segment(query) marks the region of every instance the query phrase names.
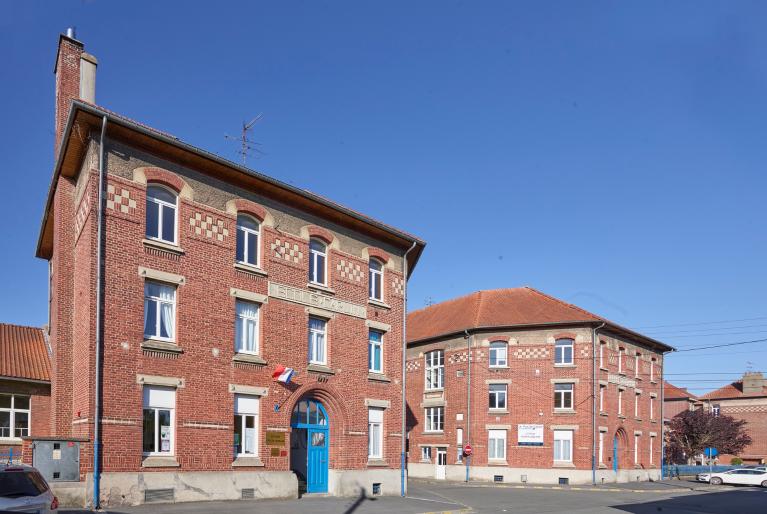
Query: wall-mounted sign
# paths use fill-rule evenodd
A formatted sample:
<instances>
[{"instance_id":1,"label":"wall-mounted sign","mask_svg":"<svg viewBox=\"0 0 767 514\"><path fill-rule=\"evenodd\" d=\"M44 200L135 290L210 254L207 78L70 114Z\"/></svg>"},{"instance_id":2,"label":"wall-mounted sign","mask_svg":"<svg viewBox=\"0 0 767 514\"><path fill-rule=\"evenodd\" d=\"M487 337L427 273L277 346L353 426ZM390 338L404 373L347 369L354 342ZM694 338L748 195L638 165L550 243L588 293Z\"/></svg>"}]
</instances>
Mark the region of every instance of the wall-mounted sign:
<instances>
[{"instance_id":1,"label":"wall-mounted sign","mask_svg":"<svg viewBox=\"0 0 767 514\"><path fill-rule=\"evenodd\" d=\"M268 446L281 447L285 445L286 437L286 432L270 431L266 431L266 445Z\"/></svg>"},{"instance_id":2,"label":"wall-mounted sign","mask_svg":"<svg viewBox=\"0 0 767 514\"><path fill-rule=\"evenodd\" d=\"M365 319L367 314L367 308L364 306L345 301L339 300L329 296L311 291L273 282L269 282L268 287L268 296L304 305L360 318Z\"/></svg>"},{"instance_id":3,"label":"wall-mounted sign","mask_svg":"<svg viewBox=\"0 0 767 514\"><path fill-rule=\"evenodd\" d=\"M518 424L518 445L523 446L542 446L544 442L544 426L540 424Z\"/></svg>"},{"instance_id":4,"label":"wall-mounted sign","mask_svg":"<svg viewBox=\"0 0 767 514\"><path fill-rule=\"evenodd\" d=\"M273 457L279 457L280 455L280 449L275 447L274 448L270 448L270 456Z\"/></svg>"}]
</instances>

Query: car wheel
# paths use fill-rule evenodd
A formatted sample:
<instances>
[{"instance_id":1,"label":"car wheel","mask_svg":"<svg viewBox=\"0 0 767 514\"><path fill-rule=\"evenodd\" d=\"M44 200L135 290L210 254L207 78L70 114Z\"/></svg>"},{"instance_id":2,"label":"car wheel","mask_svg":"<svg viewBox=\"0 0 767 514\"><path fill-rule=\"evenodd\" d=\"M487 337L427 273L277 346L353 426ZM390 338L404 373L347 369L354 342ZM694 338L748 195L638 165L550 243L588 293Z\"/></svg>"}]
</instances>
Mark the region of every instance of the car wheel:
<instances>
[{"instance_id":1,"label":"car wheel","mask_svg":"<svg viewBox=\"0 0 767 514\"><path fill-rule=\"evenodd\" d=\"M710 479L710 484L713 485L720 485L724 482L723 481L720 477L714 477Z\"/></svg>"},{"instance_id":2,"label":"car wheel","mask_svg":"<svg viewBox=\"0 0 767 514\"><path fill-rule=\"evenodd\" d=\"M767 480L764 480L763 482L762 480L761 487L767 488Z\"/></svg>"}]
</instances>

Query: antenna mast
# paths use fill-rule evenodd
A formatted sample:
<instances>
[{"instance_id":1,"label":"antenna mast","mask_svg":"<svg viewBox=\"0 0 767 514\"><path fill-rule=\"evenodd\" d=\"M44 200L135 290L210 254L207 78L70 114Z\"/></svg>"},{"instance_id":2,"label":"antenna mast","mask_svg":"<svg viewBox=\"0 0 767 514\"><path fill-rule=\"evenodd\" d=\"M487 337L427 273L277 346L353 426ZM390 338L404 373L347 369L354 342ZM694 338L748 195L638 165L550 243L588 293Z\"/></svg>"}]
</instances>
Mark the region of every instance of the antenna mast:
<instances>
[{"instance_id":1,"label":"antenna mast","mask_svg":"<svg viewBox=\"0 0 767 514\"><path fill-rule=\"evenodd\" d=\"M254 125L263 119L263 113L260 113L249 122L243 122L240 136L236 137L225 134L225 138L230 140L239 141L241 146L237 153L241 155L243 166L246 162L246 160L250 151L254 151L260 154L264 154L256 146L261 144L248 139L248 132L253 129Z\"/></svg>"}]
</instances>

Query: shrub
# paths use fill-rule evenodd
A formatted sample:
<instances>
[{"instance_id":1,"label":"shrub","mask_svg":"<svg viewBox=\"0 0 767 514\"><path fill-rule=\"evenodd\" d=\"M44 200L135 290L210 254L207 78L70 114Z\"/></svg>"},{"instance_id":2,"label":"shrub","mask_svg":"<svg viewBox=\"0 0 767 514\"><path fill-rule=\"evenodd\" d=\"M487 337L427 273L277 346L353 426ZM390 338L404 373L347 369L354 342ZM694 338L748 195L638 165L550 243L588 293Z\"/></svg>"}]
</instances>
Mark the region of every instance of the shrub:
<instances>
[{"instance_id":1,"label":"shrub","mask_svg":"<svg viewBox=\"0 0 767 514\"><path fill-rule=\"evenodd\" d=\"M731 459L731 464L734 465L741 465L743 464L743 460L742 459L738 457L735 457Z\"/></svg>"}]
</instances>

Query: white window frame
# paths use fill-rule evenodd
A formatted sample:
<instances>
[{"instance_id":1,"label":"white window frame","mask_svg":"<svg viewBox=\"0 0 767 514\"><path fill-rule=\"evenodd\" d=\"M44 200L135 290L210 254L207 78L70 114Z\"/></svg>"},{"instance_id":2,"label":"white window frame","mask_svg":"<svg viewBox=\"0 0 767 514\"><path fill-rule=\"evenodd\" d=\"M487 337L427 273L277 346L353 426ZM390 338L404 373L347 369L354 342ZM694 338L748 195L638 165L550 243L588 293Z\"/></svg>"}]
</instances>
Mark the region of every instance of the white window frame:
<instances>
[{"instance_id":1,"label":"white window frame","mask_svg":"<svg viewBox=\"0 0 767 514\"><path fill-rule=\"evenodd\" d=\"M489 360L488 360L490 368L504 368L508 367L508 344L503 341L492 341L489 346Z\"/></svg>"},{"instance_id":2,"label":"white window frame","mask_svg":"<svg viewBox=\"0 0 767 514\"><path fill-rule=\"evenodd\" d=\"M368 346L368 358L369 366L368 371L371 373L384 374L384 357L383 350L384 332L379 330L369 329ZM375 359L372 357L377 349L380 354L379 368L375 368ZM380 341L375 341L372 337L373 332L380 335Z\"/></svg>"},{"instance_id":3,"label":"white window frame","mask_svg":"<svg viewBox=\"0 0 767 514\"><path fill-rule=\"evenodd\" d=\"M641 358L641 354L637 352L635 355L635 377L639 377L640 372Z\"/></svg>"},{"instance_id":4,"label":"white window frame","mask_svg":"<svg viewBox=\"0 0 767 514\"><path fill-rule=\"evenodd\" d=\"M575 347L574 340L570 338L560 338L555 341L555 365L561 366L566 365L574 365ZM570 350L570 357L569 362L566 358L566 350L568 347ZM561 356L558 357L558 353L561 348Z\"/></svg>"},{"instance_id":5,"label":"white window frame","mask_svg":"<svg viewBox=\"0 0 767 514\"><path fill-rule=\"evenodd\" d=\"M384 409L370 407L368 410L368 459L383 459L383 444L384 440L383 435L383 423ZM377 443L378 451L374 451L374 442ZM380 420L374 418L378 417L380 412Z\"/></svg>"},{"instance_id":6,"label":"white window frame","mask_svg":"<svg viewBox=\"0 0 767 514\"><path fill-rule=\"evenodd\" d=\"M618 393L618 416L622 415L623 407L623 390L619 388Z\"/></svg>"},{"instance_id":7,"label":"white window frame","mask_svg":"<svg viewBox=\"0 0 767 514\"><path fill-rule=\"evenodd\" d=\"M427 462L431 463L432 459L432 454L431 449L433 449L429 446L424 446L422 447L421 448L421 461L423 462Z\"/></svg>"},{"instance_id":8,"label":"white window frame","mask_svg":"<svg viewBox=\"0 0 767 514\"><path fill-rule=\"evenodd\" d=\"M173 390L174 407L170 407L164 406L160 407L156 406L147 406L142 398L142 451L143 456L175 456L176 422L175 412L176 400L176 395L177 391ZM144 418L143 411L152 410L154 414L154 451L147 452L143 451L143 420ZM159 422L159 411L169 411L170 417L171 436L170 443L170 450L166 452L156 450L160 447L160 436L161 430ZM156 386L144 386L145 388ZM160 389L169 389L163 387Z\"/></svg>"},{"instance_id":9,"label":"white window frame","mask_svg":"<svg viewBox=\"0 0 767 514\"><path fill-rule=\"evenodd\" d=\"M617 353L618 373L621 374L624 372L623 367L623 354L625 350L625 349L619 347Z\"/></svg>"},{"instance_id":10,"label":"white window frame","mask_svg":"<svg viewBox=\"0 0 767 514\"><path fill-rule=\"evenodd\" d=\"M491 411L498 410L508 410L508 385L504 383L492 383L488 384L489 408ZM502 399L503 406L500 406ZM496 390L493 388L503 388Z\"/></svg>"},{"instance_id":11,"label":"white window frame","mask_svg":"<svg viewBox=\"0 0 767 514\"><path fill-rule=\"evenodd\" d=\"M425 380L424 385L426 391L439 390L444 389L444 374L445 370L444 363L444 350L439 349L425 353Z\"/></svg>"},{"instance_id":12,"label":"white window frame","mask_svg":"<svg viewBox=\"0 0 767 514\"><path fill-rule=\"evenodd\" d=\"M718 417L720 416L721 408L719 404L712 404L711 408L711 412L714 417Z\"/></svg>"},{"instance_id":13,"label":"white window frame","mask_svg":"<svg viewBox=\"0 0 767 514\"><path fill-rule=\"evenodd\" d=\"M653 451L654 441L655 437L651 435L649 441L649 464L652 466L654 463L654 458Z\"/></svg>"},{"instance_id":14,"label":"white window frame","mask_svg":"<svg viewBox=\"0 0 767 514\"><path fill-rule=\"evenodd\" d=\"M506 461L507 439L507 430L503 429L488 429L488 461ZM494 448L495 452L491 453Z\"/></svg>"},{"instance_id":15,"label":"white window frame","mask_svg":"<svg viewBox=\"0 0 767 514\"><path fill-rule=\"evenodd\" d=\"M635 393L635 408L634 415L635 419L640 417L640 409L641 393L636 392L638 393Z\"/></svg>"},{"instance_id":16,"label":"white window frame","mask_svg":"<svg viewBox=\"0 0 767 514\"><path fill-rule=\"evenodd\" d=\"M463 462L463 428L456 428L456 443L457 451L456 462L459 463Z\"/></svg>"},{"instance_id":17,"label":"white window frame","mask_svg":"<svg viewBox=\"0 0 767 514\"><path fill-rule=\"evenodd\" d=\"M177 245L178 237L179 210L178 207L178 192L159 184L153 183L147 186L146 195L146 203L152 202L158 205L157 233L160 235L156 237L148 235L148 206L145 218L145 237L150 240L158 241L173 245ZM174 215L173 240L163 238L163 223L164 211L163 207L170 207L173 211ZM150 197L150 190L155 188L164 190L173 195L176 200L172 203L152 197Z\"/></svg>"},{"instance_id":18,"label":"white window frame","mask_svg":"<svg viewBox=\"0 0 767 514\"><path fill-rule=\"evenodd\" d=\"M325 242L318 238L311 238L309 245L309 256L310 262L309 279L310 283L319 285L326 286L328 278L327 271L327 260L328 246ZM321 268L323 281L317 280L318 276L318 272ZM313 247L313 243L321 245L322 250ZM318 261L322 258L322 266L319 266Z\"/></svg>"},{"instance_id":19,"label":"white window frame","mask_svg":"<svg viewBox=\"0 0 767 514\"><path fill-rule=\"evenodd\" d=\"M439 433L444 431L444 406L425 407L425 432Z\"/></svg>"},{"instance_id":20,"label":"white window frame","mask_svg":"<svg viewBox=\"0 0 767 514\"><path fill-rule=\"evenodd\" d=\"M649 399L649 418L650 420L654 420L654 397L650 396Z\"/></svg>"},{"instance_id":21,"label":"white window frame","mask_svg":"<svg viewBox=\"0 0 767 514\"><path fill-rule=\"evenodd\" d=\"M554 442L553 444L554 462L557 463L573 463L573 446L574 434L572 430L554 430L553 438ZM570 442L566 449L568 450L567 454L564 453L565 448L563 442ZM560 443L558 449L557 445L558 441Z\"/></svg>"},{"instance_id":22,"label":"white window frame","mask_svg":"<svg viewBox=\"0 0 767 514\"><path fill-rule=\"evenodd\" d=\"M163 282L152 280L145 280L144 285L144 338L147 339L171 342L175 342L177 330L177 286ZM164 337L160 335L161 329L161 312L162 314L161 304L168 304L172 306L172 324L169 337ZM158 285L173 290L173 299L170 301L154 296L149 296L148 289L150 284ZM156 310L155 317L155 334L150 334L146 333L146 323L149 301L153 301Z\"/></svg>"},{"instance_id":23,"label":"white window frame","mask_svg":"<svg viewBox=\"0 0 767 514\"><path fill-rule=\"evenodd\" d=\"M605 412L604 406L605 400L605 391L607 386L600 384L599 387L599 411L601 412Z\"/></svg>"},{"instance_id":24,"label":"white window frame","mask_svg":"<svg viewBox=\"0 0 767 514\"><path fill-rule=\"evenodd\" d=\"M327 329L328 321L325 319L320 317L310 316L308 324L309 342L309 364L327 365L328 357L328 340ZM311 320L316 320L322 322L323 326L322 330L311 327ZM320 343L318 342L319 336L322 336L322 355L323 359L316 359Z\"/></svg>"},{"instance_id":25,"label":"white window frame","mask_svg":"<svg viewBox=\"0 0 767 514\"><path fill-rule=\"evenodd\" d=\"M371 258L369 261L369 299L377 301L383 301L384 269L384 264L378 259ZM374 264L380 267L380 269L375 269ZM376 282L376 278L379 280Z\"/></svg>"},{"instance_id":26,"label":"white window frame","mask_svg":"<svg viewBox=\"0 0 767 514\"><path fill-rule=\"evenodd\" d=\"M604 354L606 343L602 341L600 341L599 350L599 368L604 369L605 367Z\"/></svg>"},{"instance_id":27,"label":"white window frame","mask_svg":"<svg viewBox=\"0 0 767 514\"><path fill-rule=\"evenodd\" d=\"M5 412L9 413L9 433L7 436L0 433L0 440L16 440L22 437L29 436L32 424L31 423L32 397L29 395L10 393L0 393L0 396L10 396L10 408L0 407L0 412ZM21 435L16 435L16 414L27 414L27 427L22 429L26 432ZM28 398L29 409L16 408L16 397L23 397Z\"/></svg>"},{"instance_id":28,"label":"white window frame","mask_svg":"<svg viewBox=\"0 0 767 514\"><path fill-rule=\"evenodd\" d=\"M236 299L235 306L235 322L240 331L240 339L237 341L237 328L235 328L235 349L236 353L258 355L260 351L260 326L261 304L245 300ZM255 323L253 350L247 350L245 347L247 333L246 329L248 321L254 321ZM256 310L256 315L252 316L240 314L237 307L240 303L255 306Z\"/></svg>"},{"instance_id":29,"label":"white window frame","mask_svg":"<svg viewBox=\"0 0 767 514\"><path fill-rule=\"evenodd\" d=\"M604 446L605 432L600 431L599 433L598 458L598 463L603 465L604 461Z\"/></svg>"},{"instance_id":30,"label":"white window frame","mask_svg":"<svg viewBox=\"0 0 767 514\"><path fill-rule=\"evenodd\" d=\"M640 436L638 434L634 434L634 463L635 465L639 465L640 461L639 454L639 440Z\"/></svg>"},{"instance_id":31,"label":"white window frame","mask_svg":"<svg viewBox=\"0 0 767 514\"><path fill-rule=\"evenodd\" d=\"M243 260L236 259L237 262L250 266L260 267L261 252L260 249L261 243L260 232L261 224L255 217L245 214L238 214L236 224L237 233L235 239L235 245L239 240L239 232L243 232ZM246 218L254 223L257 227L255 230L251 228L243 226L240 222L241 218ZM248 235L255 235L255 249L250 249L248 241ZM248 262L251 252L255 252L255 257L254 262ZM239 254L236 247L235 258Z\"/></svg>"},{"instance_id":32,"label":"white window frame","mask_svg":"<svg viewBox=\"0 0 767 514\"><path fill-rule=\"evenodd\" d=\"M241 395L237 394L235 398L235 403L238 396L245 397L256 402L257 407L255 413L251 412L239 412L235 404L234 421L236 424L236 417L240 415L240 433L243 439L240 442L240 446L243 451L237 453L237 457L259 457L260 431L260 398L252 395ZM245 452L245 443L244 439L247 422L247 418L253 418L254 434L254 452Z\"/></svg>"},{"instance_id":33,"label":"white window frame","mask_svg":"<svg viewBox=\"0 0 767 514\"><path fill-rule=\"evenodd\" d=\"M655 375L654 370L655 362L655 358L651 358L650 363L649 371L650 381L653 382L655 381Z\"/></svg>"},{"instance_id":34,"label":"white window frame","mask_svg":"<svg viewBox=\"0 0 767 514\"><path fill-rule=\"evenodd\" d=\"M554 383L554 406L555 410L574 410L574 382L568 382L566 383ZM567 406L565 400L569 391L570 397L569 406ZM568 385L569 389L558 389Z\"/></svg>"}]
</instances>

